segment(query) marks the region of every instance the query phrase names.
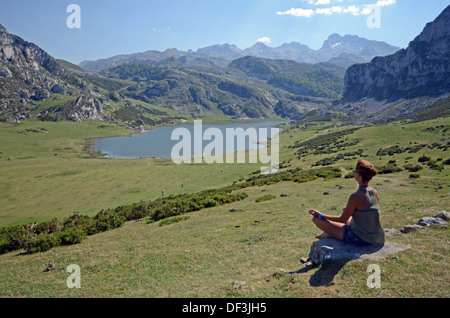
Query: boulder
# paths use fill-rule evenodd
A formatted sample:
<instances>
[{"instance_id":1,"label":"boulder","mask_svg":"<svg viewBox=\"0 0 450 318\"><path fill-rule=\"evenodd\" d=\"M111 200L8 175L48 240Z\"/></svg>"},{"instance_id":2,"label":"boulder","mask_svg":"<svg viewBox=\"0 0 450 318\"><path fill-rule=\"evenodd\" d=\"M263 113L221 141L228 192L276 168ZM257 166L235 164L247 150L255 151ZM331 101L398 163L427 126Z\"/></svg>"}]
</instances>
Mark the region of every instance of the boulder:
<instances>
[{"instance_id":1,"label":"boulder","mask_svg":"<svg viewBox=\"0 0 450 318\"><path fill-rule=\"evenodd\" d=\"M408 225L404 226L401 230L402 233L409 233L409 232L424 228L423 226L416 224L412 224L414 225Z\"/></svg>"},{"instance_id":2,"label":"boulder","mask_svg":"<svg viewBox=\"0 0 450 318\"><path fill-rule=\"evenodd\" d=\"M391 228L390 228L383 230L385 231L385 235L388 236L400 236L401 234L398 230Z\"/></svg>"},{"instance_id":3,"label":"boulder","mask_svg":"<svg viewBox=\"0 0 450 318\"><path fill-rule=\"evenodd\" d=\"M447 221L444 220L438 217L422 217L417 224L423 226L428 226L426 227L435 226L448 226Z\"/></svg>"},{"instance_id":4,"label":"boulder","mask_svg":"<svg viewBox=\"0 0 450 318\"><path fill-rule=\"evenodd\" d=\"M350 245L336 239L330 238L325 239L314 242L310 251L309 258L313 264L319 264L326 260L362 260L364 259L377 260L385 258L389 255L392 255L409 249L409 246L387 241L384 245L366 245L361 247Z\"/></svg>"},{"instance_id":5,"label":"boulder","mask_svg":"<svg viewBox=\"0 0 450 318\"><path fill-rule=\"evenodd\" d=\"M433 217L438 218L439 218L443 220L448 221L450 218L450 213L446 211L441 211L436 215Z\"/></svg>"},{"instance_id":6,"label":"boulder","mask_svg":"<svg viewBox=\"0 0 450 318\"><path fill-rule=\"evenodd\" d=\"M63 86L61 85L54 85L52 89L50 90L54 93L62 94L64 90Z\"/></svg>"}]
</instances>

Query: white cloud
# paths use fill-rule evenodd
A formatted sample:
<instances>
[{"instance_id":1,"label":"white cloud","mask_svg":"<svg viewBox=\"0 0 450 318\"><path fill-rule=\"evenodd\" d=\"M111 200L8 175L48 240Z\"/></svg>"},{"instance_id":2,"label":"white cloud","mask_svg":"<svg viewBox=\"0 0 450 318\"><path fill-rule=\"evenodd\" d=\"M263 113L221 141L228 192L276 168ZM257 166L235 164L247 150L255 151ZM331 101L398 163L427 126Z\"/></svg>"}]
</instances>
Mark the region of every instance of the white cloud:
<instances>
[{"instance_id":1,"label":"white cloud","mask_svg":"<svg viewBox=\"0 0 450 318\"><path fill-rule=\"evenodd\" d=\"M316 14L331 15L333 14L332 8L319 8L321 9L316 9L315 12Z\"/></svg>"},{"instance_id":2,"label":"white cloud","mask_svg":"<svg viewBox=\"0 0 450 318\"><path fill-rule=\"evenodd\" d=\"M257 41L257 42L262 43L268 43L268 44L272 42L270 38L266 37L261 37L263 38L259 38Z\"/></svg>"},{"instance_id":3,"label":"white cloud","mask_svg":"<svg viewBox=\"0 0 450 318\"><path fill-rule=\"evenodd\" d=\"M276 13L279 15L290 15L300 17L308 17L308 18L314 15L314 10L308 9L296 8L292 8L292 9L282 12L280 11Z\"/></svg>"},{"instance_id":4,"label":"white cloud","mask_svg":"<svg viewBox=\"0 0 450 318\"><path fill-rule=\"evenodd\" d=\"M350 13L356 16L360 14L360 9L354 5L350 5L352 6L348 6L345 10L344 8L343 13Z\"/></svg>"},{"instance_id":5,"label":"white cloud","mask_svg":"<svg viewBox=\"0 0 450 318\"><path fill-rule=\"evenodd\" d=\"M379 0L378 2L377 0L376 6L380 7L389 6L396 4L396 0Z\"/></svg>"},{"instance_id":6,"label":"white cloud","mask_svg":"<svg viewBox=\"0 0 450 318\"><path fill-rule=\"evenodd\" d=\"M346 7L339 5L334 6L325 8L309 9L299 8L292 8L285 11L280 11L276 13L279 15L289 15L299 17L305 17L309 18L315 15L327 15L342 14L349 13L355 16L362 15L367 15L371 14L375 7L385 7L397 4L396 3L396 0L378 0L377 2L372 4L356 5L350 5ZM332 0L307 0L309 5L323 5L330 4ZM342 0L334 0L341 3L345 2Z\"/></svg>"},{"instance_id":7,"label":"white cloud","mask_svg":"<svg viewBox=\"0 0 450 318\"><path fill-rule=\"evenodd\" d=\"M327 5L331 3L331 0L315 0L317 1L312 0L308 2L309 4L320 5Z\"/></svg>"}]
</instances>

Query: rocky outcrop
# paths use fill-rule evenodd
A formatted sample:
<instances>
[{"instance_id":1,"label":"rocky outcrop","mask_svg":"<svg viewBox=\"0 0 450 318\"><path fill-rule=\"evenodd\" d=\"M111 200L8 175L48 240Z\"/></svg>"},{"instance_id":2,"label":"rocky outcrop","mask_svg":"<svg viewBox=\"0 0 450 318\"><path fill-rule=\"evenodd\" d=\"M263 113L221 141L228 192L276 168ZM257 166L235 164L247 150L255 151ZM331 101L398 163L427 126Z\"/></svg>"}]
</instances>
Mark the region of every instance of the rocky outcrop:
<instances>
[{"instance_id":1,"label":"rocky outcrop","mask_svg":"<svg viewBox=\"0 0 450 318\"><path fill-rule=\"evenodd\" d=\"M422 33L412 41L407 49L403 49L392 55L374 58L370 63L353 65L347 71L345 78L345 85L344 102L353 102L368 98L372 98L379 101L384 100L397 100L403 98L412 98L420 96L439 96L450 92L450 5L440 15L434 22L427 24Z\"/></svg>"},{"instance_id":2,"label":"rocky outcrop","mask_svg":"<svg viewBox=\"0 0 450 318\"><path fill-rule=\"evenodd\" d=\"M100 119L103 112L103 108L99 100L89 95L80 95L79 97L73 100L67 102L61 106L56 106L48 109L44 112L38 115L38 118L42 120L55 121L67 120L74 122L83 122L81 121Z\"/></svg>"},{"instance_id":3,"label":"rocky outcrop","mask_svg":"<svg viewBox=\"0 0 450 318\"><path fill-rule=\"evenodd\" d=\"M17 67L22 68L29 68L38 71L40 67L55 75L62 75L67 71L58 63L50 55L33 43L28 42L17 36L9 33L4 27L0 25L0 62L7 62L13 64Z\"/></svg>"},{"instance_id":4,"label":"rocky outcrop","mask_svg":"<svg viewBox=\"0 0 450 318\"><path fill-rule=\"evenodd\" d=\"M30 117L30 111L38 107L37 103L45 100L56 94L63 94L74 98L63 105L64 112L49 115L52 109L47 109L45 114L40 118L55 120L72 120L76 121L97 118L98 112L102 110L96 98L96 94L91 91L86 83L70 73L48 53L36 45L8 32L4 27L0 25L0 121L6 121L17 122ZM66 113L67 117L61 116Z\"/></svg>"},{"instance_id":5,"label":"rocky outcrop","mask_svg":"<svg viewBox=\"0 0 450 318\"><path fill-rule=\"evenodd\" d=\"M433 217L428 217L426 216L420 219L416 224L408 225L404 226L401 230L402 233L408 233L414 231L423 229L429 227L448 227L448 221L450 218L450 213L446 211L440 211L438 214Z\"/></svg>"},{"instance_id":6,"label":"rocky outcrop","mask_svg":"<svg viewBox=\"0 0 450 318\"><path fill-rule=\"evenodd\" d=\"M393 242L387 242L383 245L366 245L359 247L350 245L333 238L328 238L314 242L310 251L309 258L313 264L320 264L326 261L367 259L372 260L377 260L385 258L389 255L395 254L410 249L409 246Z\"/></svg>"},{"instance_id":7,"label":"rocky outcrop","mask_svg":"<svg viewBox=\"0 0 450 318\"><path fill-rule=\"evenodd\" d=\"M356 260L363 259L376 260L385 258L389 255L395 254L410 249L410 246L401 244L394 242L386 241L384 245L373 245L353 246L333 238L329 238L317 241L312 244L309 255L309 259L311 263L316 265L329 260ZM385 233L387 237L394 237L420 229L424 229L430 227L447 227L450 217L450 213L445 211L441 211L433 217L428 217L426 216L420 219L417 224L404 226L400 231L393 229L385 229Z\"/></svg>"}]
</instances>

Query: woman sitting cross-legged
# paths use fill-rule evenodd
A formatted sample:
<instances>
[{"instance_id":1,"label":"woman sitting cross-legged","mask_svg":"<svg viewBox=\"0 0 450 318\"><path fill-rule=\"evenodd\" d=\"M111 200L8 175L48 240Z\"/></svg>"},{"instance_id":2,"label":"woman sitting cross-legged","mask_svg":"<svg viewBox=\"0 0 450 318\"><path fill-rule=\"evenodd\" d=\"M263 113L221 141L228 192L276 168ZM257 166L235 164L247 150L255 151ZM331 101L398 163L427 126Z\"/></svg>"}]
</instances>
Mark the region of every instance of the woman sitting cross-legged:
<instances>
[{"instance_id":1,"label":"woman sitting cross-legged","mask_svg":"<svg viewBox=\"0 0 450 318\"><path fill-rule=\"evenodd\" d=\"M308 211L313 217L313 221L316 226L324 232L315 237L321 239L332 237L353 245L361 246L366 244L383 245L385 241L385 234L380 222L380 212L379 197L377 191L368 184L378 172L370 162L363 160L359 160L354 171L354 177L359 185L359 189L351 195L346 206L341 216L329 216L315 210Z\"/></svg>"}]
</instances>

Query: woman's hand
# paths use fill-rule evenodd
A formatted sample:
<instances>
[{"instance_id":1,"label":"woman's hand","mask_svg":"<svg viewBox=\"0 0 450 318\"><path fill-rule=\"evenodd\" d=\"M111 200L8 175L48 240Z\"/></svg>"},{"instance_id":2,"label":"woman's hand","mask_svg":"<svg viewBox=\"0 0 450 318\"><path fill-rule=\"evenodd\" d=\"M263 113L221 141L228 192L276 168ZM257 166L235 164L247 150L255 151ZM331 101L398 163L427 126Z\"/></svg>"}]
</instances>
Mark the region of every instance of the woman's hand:
<instances>
[{"instance_id":1,"label":"woman's hand","mask_svg":"<svg viewBox=\"0 0 450 318\"><path fill-rule=\"evenodd\" d=\"M318 217L319 216L321 212L314 210L309 210L309 213L315 217Z\"/></svg>"}]
</instances>

